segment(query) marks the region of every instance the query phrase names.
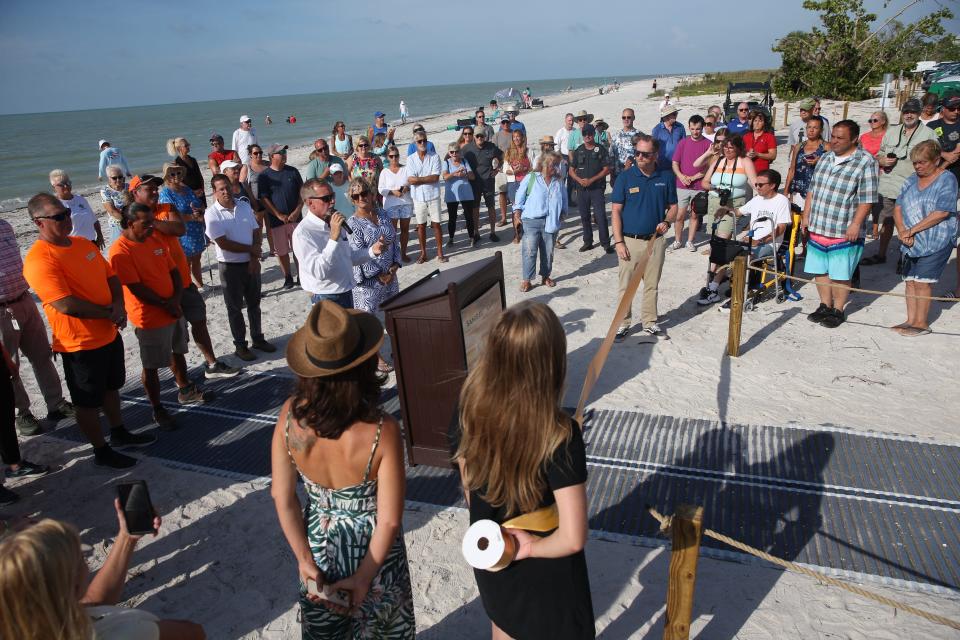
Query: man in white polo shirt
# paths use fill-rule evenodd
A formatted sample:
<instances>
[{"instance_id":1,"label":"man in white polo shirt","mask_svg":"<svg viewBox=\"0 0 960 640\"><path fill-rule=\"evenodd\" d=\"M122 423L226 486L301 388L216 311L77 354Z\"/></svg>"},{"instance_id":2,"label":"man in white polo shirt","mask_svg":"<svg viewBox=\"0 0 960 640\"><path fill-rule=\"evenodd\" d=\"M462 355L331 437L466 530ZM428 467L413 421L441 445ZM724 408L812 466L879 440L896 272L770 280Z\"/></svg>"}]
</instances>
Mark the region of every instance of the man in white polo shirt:
<instances>
[{"instance_id":1,"label":"man in white polo shirt","mask_svg":"<svg viewBox=\"0 0 960 640\"><path fill-rule=\"evenodd\" d=\"M330 300L345 308L353 308L352 290L354 286L353 267L366 263L383 252L385 243L381 240L376 242L368 249L351 249L347 234L348 229L344 216L335 209L336 195L332 187L324 180L312 179L307 181L301 189L301 198L306 204L311 215L305 215L293 233L293 246L295 254L299 256L301 287L311 294L311 303L316 303L323 299Z\"/></svg>"},{"instance_id":2,"label":"man in white polo shirt","mask_svg":"<svg viewBox=\"0 0 960 640\"><path fill-rule=\"evenodd\" d=\"M419 131L414 135L415 152L408 155L406 167L414 206L414 215L417 225L417 234L421 249L421 254L417 261L418 265L428 261L426 246L426 223L430 222L434 230L438 262L447 262L447 258L443 255L443 238L440 224L441 211L439 181L441 170L440 156L428 149L427 137L425 131Z\"/></svg>"},{"instance_id":3,"label":"man in white polo shirt","mask_svg":"<svg viewBox=\"0 0 960 640\"><path fill-rule=\"evenodd\" d=\"M211 179L215 202L205 211L206 235L213 240L219 264L219 274L230 327L236 350L235 355L246 362L257 359L247 346L245 324L241 307L246 304L253 349L267 353L276 351L276 347L266 341L262 332L260 307L261 291L260 267L261 239L260 227L249 204L243 201L235 201L232 195L230 179L220 173Z\"/></svg>"}]
</instances>

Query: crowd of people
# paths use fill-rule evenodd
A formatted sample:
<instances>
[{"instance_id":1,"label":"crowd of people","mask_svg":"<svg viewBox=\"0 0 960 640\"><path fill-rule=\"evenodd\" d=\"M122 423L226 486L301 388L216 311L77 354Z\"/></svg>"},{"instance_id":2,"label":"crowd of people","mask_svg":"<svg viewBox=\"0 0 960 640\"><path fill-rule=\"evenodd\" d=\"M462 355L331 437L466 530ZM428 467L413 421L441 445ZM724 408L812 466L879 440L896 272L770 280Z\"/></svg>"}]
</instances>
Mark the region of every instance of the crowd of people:
<instances>
[{"instance_id":1,"label":"crowd of people","mask_svg":"<svg viewBox=\"0 0 960 640\"><path fill-rule=\"evenodd\" d=\"M414 637L413 598L400 524L405 494L400 426L377 405L393 359L380 305L400 290L398 272L410 261L410 220L414 220L420 264L429 260L428 226L440 264L456 241L461 211L470 248L482 242L480 208L486 204L489 242L499 242L497 228L511 226L521 255L520 292L554 286L553 257L569 210L578 209L582 253L598 248L617 256L620 297L626 293L637 264L643 261L639 330L661 336L657 298L667 251L695 251L698 231L723 241L743 236L752 260L775 260L784 247L804 256L804 271L815 279L820 304L807 318L827 328L838 328L858 267L885 264L895 230L900 244L896 270L907 283L907 319L890 329L910 338L928 333L929 298L957 244L957 179L960 174L960 94L935 101L912 98L902 103L898 125L882 110L871 115L867 132L851 119L829 124L815 99L805 100L789 129L787 177L770 168L779 146L766 110L742 102L728 121L718 105L680 120L681 106L667 93L649 135L636 127L635 109L622 109L622 129L611 133L587 111L565 114L561 127L531 150L515 103L480 108L441 155L418 123L406 148L378 110L366 133L353 137L339 120L328 137L319 137L304 171L288 164L286 145L260 146L251 118L244 114L227 150L219 133L209 136L210 197L188 139L171 138L161 175L132 175L120 150L100 141L106 233L92 207L60 169L50 172L51 190L31 197L26 210L39 235L23 259L9 223L0 221L0 323L2 342L0 449L8 478L45 474L48 467L21 458L16 437L41 430L18 374L20 352L30 361L52 421L74 415L100 466L125 470L137 462L116 449L151 445L156 435L126 430L118 396L126 375L121 331L129 321L138 344L142 386L161 431L178 427L160 400L159 368L171 369L180 405L211 402L212 394L187 376L185 356L191 335L210 378L236 376L241 370L218 358L208 332L201 257L212 243L236 358L246 362L277 349L265 336L260 312L262 262L276 256L285 289L301 288L309 294L310 315L287 345L287 363L297 377L296 390L280 411L272 444L273 493L280 524L299 566L303 637ZM547 305L526 302L507 309L491 330L479 364L468 373L450 448L460 470L471 519L497 520L555 505L559 525L546 537L512 531L519 549L512 572L476 572L481 595L496 637L526 637L532 624L551 637L593 637L593 618L583 548L586 537L586 467L580 431L561 409L566 352L563 328ZM76 555L76 534L71 528L42 523L3 541L0 556L18 553L35 572ZM72 586L53 597L78 630L89 626L76 603L116 602L129 554L114 562L109 599ZM721 302L727 260L711 251L696 303L704 307ZM506 433L484 400L492 393L519 397L516 420L531 427ZM0 601L15 601L14 579L0 578ZM52 353L60 354L70 400L64 398ZM30 290L40 299L52 333L49 341ZM307 488L308 505L302 510L295 489L299 475ZM192 625L171 622L180 637L203 634ZM861 260L867 235L877 238L877 253ZM615 335L622 341L634 325L629 312ZM0 505L17 500L16 493L0 486ZM83 583L76 562L64 585ZM118 544L135 545L122 520ZM110 425L108 441L99 423L102 412ZM447 206L445 242L441 201Z\"/></svg>"}]
</instances>

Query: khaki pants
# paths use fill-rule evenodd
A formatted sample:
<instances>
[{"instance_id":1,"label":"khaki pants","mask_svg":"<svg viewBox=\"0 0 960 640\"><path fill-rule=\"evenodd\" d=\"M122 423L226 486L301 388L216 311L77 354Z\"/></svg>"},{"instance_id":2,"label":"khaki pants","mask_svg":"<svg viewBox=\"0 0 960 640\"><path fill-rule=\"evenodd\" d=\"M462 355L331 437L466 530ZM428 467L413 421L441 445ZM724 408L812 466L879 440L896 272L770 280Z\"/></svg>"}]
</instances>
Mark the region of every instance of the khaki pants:
<instances>
[{"instance_id":1,"label":"khaki pants","mask_svg":"<svg viewBox=\"0 0 960 640\"><path fill-rule=\"evenodd\" d=\"M30 362L39 388L47 406L48 412L56 409L63 399L61 380L53 362L51 349L44 324L32 296L28 294L18 301L0 309L0 336L7 351L15 363L20 363L19 353L23 353ZM20 379L25 369L21 366L19 375L13 377L15 404L18 411L24 413L30 410L30 399ZM19 329L14 328L14 318Z\"/></svg>"},{"instance_id":2,"label":"khaki pants","mask_svg":"<svg viewBox=\"0 0 960 640\"><path fill-rule=\"evenodd\" d=\"M626 290L635 265L647 251L647 246L650 242L654 243L651 255L647 263L641 287L642 297L640 312L640 320L643 328L657 322L657 308L658 286L663 266L665 254L665 240L662 235L652 240L643 240L625 237L626 246L630 254L630 261L619 260L619 297L622 297ZM632 303L622 323L623 328L629 328L631 324L632 308Z\"/></svg>"}]
</instances>

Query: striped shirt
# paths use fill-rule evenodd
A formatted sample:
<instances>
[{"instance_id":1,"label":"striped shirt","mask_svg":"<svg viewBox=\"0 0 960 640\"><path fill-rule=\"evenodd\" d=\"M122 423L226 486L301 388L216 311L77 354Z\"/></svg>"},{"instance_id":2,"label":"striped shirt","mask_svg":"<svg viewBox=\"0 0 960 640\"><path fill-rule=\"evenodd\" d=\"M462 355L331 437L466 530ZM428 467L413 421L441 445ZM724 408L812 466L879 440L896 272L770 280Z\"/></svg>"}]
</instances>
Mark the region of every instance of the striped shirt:
<instances>
[{"instance_id":1,"label":"striped shirt","mask_svg":"<svg viewBox=\"0 0 960 640\"><path fill-rule=\"evenodd\" d=\"M855 149L849 156L838 158L833 151L824 154L817 163L809 190L812 194L809 222L809 232L832 238L841 238L845 236L847 229L854 219L858 206L878 202L878 172L876 160L869 154L860 149ZM865 236L866 225L861 225L860 236Z\"/></svg>"},{"instance_id":2,"label":"striped shirt","mask_svg":"<svg viewBox=\"0 0 960 640\"><path fill-rule=\"evenodd\" d=\"M23 264L21 255L13 228L8 222L0 219L0 303L12 301L29 289L28 285L23 276Z\"/></svg>"}]
</instances>

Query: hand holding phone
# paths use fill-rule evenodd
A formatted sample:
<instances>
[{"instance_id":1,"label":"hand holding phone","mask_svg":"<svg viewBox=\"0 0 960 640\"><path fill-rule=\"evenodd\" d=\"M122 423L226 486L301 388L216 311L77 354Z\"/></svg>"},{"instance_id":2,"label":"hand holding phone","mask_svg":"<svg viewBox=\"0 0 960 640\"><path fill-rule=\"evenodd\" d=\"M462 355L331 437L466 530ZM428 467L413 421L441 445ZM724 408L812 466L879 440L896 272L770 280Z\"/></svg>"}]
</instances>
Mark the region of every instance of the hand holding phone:
<instances>
[{"instance_id":1,"label":"hand holding phone","mask_svg":"<svg viewBox=\"0 0 960 640\"><path fill-rule=\"evenodd\" d=\"M117 485L118 498L115 502L121 526L121 532L125 532L132 536L137 537L148 534L156 534L160 524L160 519L156 516L145 481L141 480L130 482L125 482Z\"/></svg>"}]
</instances>

